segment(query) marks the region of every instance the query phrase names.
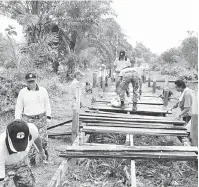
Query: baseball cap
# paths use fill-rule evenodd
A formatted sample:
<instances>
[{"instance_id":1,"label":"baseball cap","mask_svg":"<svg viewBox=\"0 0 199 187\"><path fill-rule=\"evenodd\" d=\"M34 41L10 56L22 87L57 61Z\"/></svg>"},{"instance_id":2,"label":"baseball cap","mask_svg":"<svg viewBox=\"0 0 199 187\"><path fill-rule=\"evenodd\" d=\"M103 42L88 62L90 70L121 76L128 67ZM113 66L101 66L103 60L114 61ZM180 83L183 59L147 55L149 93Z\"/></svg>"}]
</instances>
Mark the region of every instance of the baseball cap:
<instances>
[{"instance_id":1,"label":"baseball cap","mask_svg":"<svg viewBox=\"0 0 199 187\"><path fill-rule=\"evenodd\" d=\"M28 82L31 81L29 82L34 81L36 80L36 74L32 73L27 73L25 77L25 78Z\"/></svg>"},{"instance_id":2,"label":"baseball cap","mask_svg":"<svg viewBox=\"0 0 199 187\"><path fill-rule=\"evenodd\" d=\"M121 50L120 52L120 56L125 56L125 51Z\"/></svg>"},{"instance_id":3,"label":"baseball cap","mask_svg":"<svg viewBox=\"0 0 199 187\"><path fill-rule=\"evenodd\" d=\"M14 152L18 152L25 151L29 146L29 139L30 135L29 128L27 123L21 120L16 120L7 125L6 135L8 139L8 143L10 147L10 149Z\"/></svg>"}]
</instances>

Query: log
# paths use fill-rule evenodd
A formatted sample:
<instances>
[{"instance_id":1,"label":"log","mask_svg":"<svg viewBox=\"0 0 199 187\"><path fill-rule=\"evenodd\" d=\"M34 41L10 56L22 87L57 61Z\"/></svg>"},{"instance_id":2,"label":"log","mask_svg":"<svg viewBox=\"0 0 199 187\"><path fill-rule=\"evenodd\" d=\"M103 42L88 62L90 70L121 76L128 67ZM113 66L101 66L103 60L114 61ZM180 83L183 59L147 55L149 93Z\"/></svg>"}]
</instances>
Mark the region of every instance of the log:
<instances>
[{"instance_id":1,"label":"log","mask_svg":"<svg viewBox=\"0 0 199 187\"><path fill-rule=\"evenodd\" d=\"M93 126L86 126L84 127L83 128L83 132L90 133L113 133L130 134L134 134L149 135L153 135L158 136L156 135L165 136L188 136L188 132L185 130L179 130L161 129L152 129L142 128L144 129L138 128L129 128L115 127L111 127Z\"/></svg>"}]
</instances>

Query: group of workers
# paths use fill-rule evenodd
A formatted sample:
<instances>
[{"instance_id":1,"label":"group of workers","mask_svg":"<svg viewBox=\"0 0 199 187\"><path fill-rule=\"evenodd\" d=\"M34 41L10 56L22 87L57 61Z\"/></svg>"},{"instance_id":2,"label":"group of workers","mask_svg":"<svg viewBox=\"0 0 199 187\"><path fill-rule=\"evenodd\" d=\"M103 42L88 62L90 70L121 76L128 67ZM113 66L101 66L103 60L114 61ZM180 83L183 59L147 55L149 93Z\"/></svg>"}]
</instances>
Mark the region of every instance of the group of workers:
<instances>
[{"instance_id":1,"label":"group of workers","mask_svg":"<svg viewBox=\"0 0 199 187\"><path fill-rule=\"evenodd\" d=\"M48 93L46 89L38 85L37 80L37 75L34 73L28 73L25 77L28 86L24 88L19 92L15 109L15 120L8 124L4 132L0 136L0 187L7 187L11 180L13 180L16 187L31 187L35 186L35 180L31 170L31 166L36 164L36 155L38 151L41 160L48 160L48 153L47 149L48 145L48 139L47 128L51 120L51 108ZM130 97L129 89L129 85L131 82L133 89L133 95L132 99L133 103L133 110L137 111L137 102L142 93L142 84L141 73L136 70L136 68L132 67L129 58L127 58L124 51L120 51L119 57L114 61L116 76L116 92L120 99L120 107L125 107L125 93ZM179 117L188 123L191 118L191 108L193 100L192 96L192 92L185 84L183 80L178 80L175 82L176 90L182 93L178 103L174 106L173 109L179 106L181 110ZM76 72L74 79L71 85L71 91L74 101L76 98L76 90L77 86L81 87L80 82L83 75L81 72Z\"/></svg>"}]
</instances>

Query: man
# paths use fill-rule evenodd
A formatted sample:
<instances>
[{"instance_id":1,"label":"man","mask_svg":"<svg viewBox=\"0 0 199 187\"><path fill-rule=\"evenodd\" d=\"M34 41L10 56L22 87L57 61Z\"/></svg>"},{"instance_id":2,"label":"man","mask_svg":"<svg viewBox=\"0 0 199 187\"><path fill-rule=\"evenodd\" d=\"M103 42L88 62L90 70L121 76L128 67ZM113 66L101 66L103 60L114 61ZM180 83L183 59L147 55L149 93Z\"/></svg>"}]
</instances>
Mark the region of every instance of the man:
<instances>
[{"instance_id":1,"label":"man","mask_svg":"<svg viewBox=\"0 0 199 187\"><path fill-rule=\"evenodd\" d=\"M181 92L181 95L178 102L174 105L172 109L174 109L178 107L178 105L181 110L181 112L179 116L177 117L182 118L183 118L183 119L187 124L190 121L192 113L192 109L193 95L193 91L191 89L187 88L184 81L182 80L178 80L173 83L175 83L175 87L178 92Z\"/></svg>"},{"instance_id":2,"label":"man","mask_svg":"<svg viewBox=\"0 0 199 187\"><path fill-rule=\"evenodd\" d=\"M131 67L130 59L125 56L125 51L121 50L119 56L119 58L116 58L116 59L114 63L114 64L116 75L115 80L116 78L116 91L117 89L117 88L121 81L121 77L119 75L120 73L124 68ZM129 90L127 86L126 91L127 96L129 96Z\"/></svg>"},{"instance_id":3,"label":"man","mask_svg":"<svg viewBox=\"0 0 199 187\"><path fill-rule=\"evenodd\" d=\"M5 132L0 135L0 187L10 186L9 183L11 183L13 178L14 183L16 187L33 187L35 183L35 180L30 167L29 163L28 154L30 148L34 143L38 149L40 154L40 158L43 160L45 158L45 154L42 145L41 139L40 139L37 127L31 123L27 123L21 120L16 120L8 124Z\"/></svg>"},{"instance_id":4,"label":"man","mask_svg":"<svg viewBox=\"0 0 199 187\"><path fill-rule=\"evenodd\" d=\"M133 91L133 99L132 97L133 105L133 111L136 111L137 109L138 94L137 92L139 87L139 98L142 93L142 80L140 75L141 74L137 72L135 68L126 68L122 70L119 76L121 77L121 81L116 91L120 98L121 102L121 106L122 108L126 105L124 104L125 98L125 92L128 87L130 83L132 83Z\"/></svg>"},{"instance_id":5,"label":"man","mask_svg":"<svg viewBox=\"0 0 199 187\"><path fill-rule=\"evenodd\" d=\"M27 87L23 88L19 93L17 100L15 111L15 119L22 119L28 123L34 123L38 129L42 140L43 147L44 149L48 160L47 144L48 140L47 129L47 123L50 123L51 119L51 108L48 95L47 90L43 87L38 86L37 82L37 78L36 74L32 73L28 73L25 77L27 83ZM30 160L32 165L35 165L36 163L35 159L36 155L36 149L35 151L33 147L30 153Z\"/></svg>"},{"instance_id":6,"label":"man","mask_svg":"<svg viewBox=\"0 0 199 187\"><path fill-rule=\"evenodd\" d=\"M72 96L72 100L73 98L72 102L72 106L75 106L73 105L76 101L77 97L76 93L77 87L80 87L80 107L84 105L83 104L81 100L82 95L81 92L81 87L80 80L82 79L83 75L83 73L79 71L76 71L74 74L74 78L72 82L71 81L70 89L70 93Z\"/></svg>"}]
</instances>

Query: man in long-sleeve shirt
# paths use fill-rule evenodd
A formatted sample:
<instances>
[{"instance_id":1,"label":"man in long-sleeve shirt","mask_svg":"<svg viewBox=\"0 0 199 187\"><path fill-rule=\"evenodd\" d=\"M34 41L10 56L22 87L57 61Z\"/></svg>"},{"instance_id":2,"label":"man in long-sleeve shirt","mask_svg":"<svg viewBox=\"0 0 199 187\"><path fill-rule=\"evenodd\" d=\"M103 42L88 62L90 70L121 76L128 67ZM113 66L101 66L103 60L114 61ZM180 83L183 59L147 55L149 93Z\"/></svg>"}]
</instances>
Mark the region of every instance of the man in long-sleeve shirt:
<instances>
[{"instance_id":1,"label":"man in long-sleeve shirt","mask_svg":"<svg viewBox=\"0 0 199 187\"><path fill-rule=\"evenodd\" d=\"M40 137L41 135L43 147L48 159L47 144L48 140L47 129L47 122L51 122L51 108L48 95L47 90L43 87L38 86L36 79L37 79L36 74L32 73L28 73L25 77L27 83L27 87L23 88L19 93L17 100L15 111L15 119L22 119L27 122L30 123L34 123L37 127L39 131ZM36 152L33 148L30 152L30 158L31 164L35 164L35 160Z\"/></svg>"}]
</instances>

